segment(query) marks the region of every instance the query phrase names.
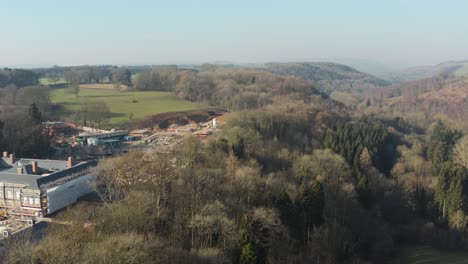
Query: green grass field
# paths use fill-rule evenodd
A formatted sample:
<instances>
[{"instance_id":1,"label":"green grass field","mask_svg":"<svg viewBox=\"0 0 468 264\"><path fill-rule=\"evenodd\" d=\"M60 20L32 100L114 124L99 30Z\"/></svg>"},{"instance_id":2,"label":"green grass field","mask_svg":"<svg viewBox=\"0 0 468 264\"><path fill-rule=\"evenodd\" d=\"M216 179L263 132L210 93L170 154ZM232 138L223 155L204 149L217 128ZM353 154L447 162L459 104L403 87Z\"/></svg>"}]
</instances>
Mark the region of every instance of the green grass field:
<instances>
[{"instance_id":1,"label":"green grass field","mask_svg":"<svg viewBox=\"0 0 468 264\"><path fill-rule=\"evenodd\" d=\"M66 118L71 117L76 110L80 109L80 104L86 102L103 102L107 104L112 114L109 123L112 125L122 125L129 122L129 113L133 113L133 119L136 119L155 114L166 112L185 111L200 108L201 105L179 99L171 93L165 92L148 91L134 92L119 91L100 89L89 89L81 88L78 97L70 93L69 89L57 89L51 90L50 95L51 101L62 106L62 111L61 115Z\"/></svg>"},{"instance_id":2,"label":"green grass field","mask_svg":"<svg viewBox=\"0 0 468 264\"><path fill-rule=\"evenodd\" d=\"M406 246L399 251L395 260L388 263L395 264L464 264L468 263L468 253L462 252L450 252L440 251L432 248L428 246Z\"/></svg>"},{"instance_id":3,"label":"green grass field","mask_svg":"<svg viewBox=\"0 0 468 264\"><path fill-rule=\"evenodd\" d=\"M57 83L52 82L47 78L40 78L39 80L39 84L42 85L56 85L65 84L66 82L66 80L61 78L61 79L56 82Z\"/></svg>"}]
</instances>

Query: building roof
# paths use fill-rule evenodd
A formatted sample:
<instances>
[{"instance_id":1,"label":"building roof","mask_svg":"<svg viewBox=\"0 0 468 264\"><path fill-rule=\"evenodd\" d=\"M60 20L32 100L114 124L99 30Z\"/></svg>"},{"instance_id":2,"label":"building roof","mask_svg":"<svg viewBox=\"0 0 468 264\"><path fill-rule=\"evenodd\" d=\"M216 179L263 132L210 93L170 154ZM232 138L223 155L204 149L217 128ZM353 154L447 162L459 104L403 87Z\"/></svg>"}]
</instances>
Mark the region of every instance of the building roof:
<instances>
[{"instance_id":1,"label":"building roof","mask_svg":"<svg viewBox=\"0 0 468 264\"><path fill-rule=\"evenodd\" d=\"M10 170L16 172L16 168L21 167L28 167L28 165L30 165L34 162L38 162L38 167L44 170L53 171L58 171L67 169L67 165L68 165L67 161L60 160L56 160L34 159L23 159L15 160L15 162L13 166L9 163L10 158L2 158L3 161L2 164L7 166L1 166L0 169L0 173L6 170Z\"/></svg>"},{"instance_id":2,"label":"building roof","mask_svg":"<svg viewBox=\"0 0 468 264\"><path fill-rule=\"evenodd\" d=\"M26 188L31 189L39 189L39 187L36 180L42 176L36 175L20 174L12 173L8 173L0 172L0 182L4 183L23 184L24 184Z\"/></svg>"},{"instance_id":3,"label":"building roof","mask_svg":"<svg viewBox=\"0 0 468 264\"><path fill-rule=\"evenodd\" d=\"M91 167L96 165L97 161L83 162L75 164L69 168L67 161L57 160L26 159L20 159L11 164L9 158L0 158L0 183L24 184L27 189L38 189L42 186L53 181L85 171ZM34 173L32 167L34 162L37 162L37 174ZM22 169L23 173L19 174L17 169Z\"/></svg>"}]
</instances>

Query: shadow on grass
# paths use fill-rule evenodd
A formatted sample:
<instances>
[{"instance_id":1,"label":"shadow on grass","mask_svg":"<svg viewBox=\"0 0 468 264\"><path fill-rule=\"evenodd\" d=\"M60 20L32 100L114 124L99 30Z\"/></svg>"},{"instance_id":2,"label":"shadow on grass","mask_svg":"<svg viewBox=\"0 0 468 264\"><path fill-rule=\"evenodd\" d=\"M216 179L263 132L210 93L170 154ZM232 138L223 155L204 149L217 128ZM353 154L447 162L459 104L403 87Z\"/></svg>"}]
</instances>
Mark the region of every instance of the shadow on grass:
<instances>
[{"instance_id":1,"label":"shadow on grass","mask_svg":"<svg viewBox=\"0 0 468 264\"><path fill-rule=\"evenodd\" d=\"M51 111L53 119L59 120L63 120L64 118L68 118L72 116L72 115L76 113L76 111L68 109L65 106L65 104L56 104L52 107ZM69 105L71 104L66 104Z\"/></svg>"},{"instance_id":2,"label":"shadow on grass","mask_svg":"<svg viewBox=\"0 0 468 264\"><path fill-rule=\"evenodd\" d=\"M68 84L66 83L62 83L58 84L49 84L48 86L52 89L59 89L68 88Z\"/></svg>"}]
</instances>

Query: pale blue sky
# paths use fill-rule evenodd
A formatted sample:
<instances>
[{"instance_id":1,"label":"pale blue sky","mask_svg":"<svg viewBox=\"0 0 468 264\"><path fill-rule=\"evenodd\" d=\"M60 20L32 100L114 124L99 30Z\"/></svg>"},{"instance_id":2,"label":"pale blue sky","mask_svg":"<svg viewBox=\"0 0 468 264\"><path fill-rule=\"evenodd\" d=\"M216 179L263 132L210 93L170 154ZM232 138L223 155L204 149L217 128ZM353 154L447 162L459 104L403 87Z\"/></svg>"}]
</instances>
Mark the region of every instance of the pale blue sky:
<instances>
[{"instance_id":1,"label":"pale blue sky","mask_svg":"<svg viewBox=\"0 0 468 264\"><path fill-rule=\"evenodd\" d=\"M468 1L462 0L433 1L429 0L322 0L284 1L266 0L168 0L164 1L152 0L17 0L0 0L0 65L32 65L135 64L195 63L221 61L244 62L289 61L305 61L339 59L362 59L404 65L434 64L442 61L468 59Z\"/></svg>"}]
</instances>

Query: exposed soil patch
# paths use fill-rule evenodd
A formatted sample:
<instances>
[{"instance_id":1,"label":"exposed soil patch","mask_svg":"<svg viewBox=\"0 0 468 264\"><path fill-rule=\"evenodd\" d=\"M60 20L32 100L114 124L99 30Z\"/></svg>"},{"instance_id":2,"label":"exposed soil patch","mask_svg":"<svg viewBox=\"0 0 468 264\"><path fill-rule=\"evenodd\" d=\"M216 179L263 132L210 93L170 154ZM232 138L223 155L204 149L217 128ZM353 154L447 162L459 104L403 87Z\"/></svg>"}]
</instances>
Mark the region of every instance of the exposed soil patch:
<instances>
[{"instance_id":1,"label":"exposed soil patch","mask_svg":"<svg viewBox=\"0 0 468 264\"><path fill-rule=\"evenodd\" d=\"M208 108L206 109L201 109L185 111L164 113L154 115L145 117L139 120L135 121L130 124L130 129L141 129L146 128L159 129L163 129L168 128L171 124L184 125L194 123L206 122L215 117L221 116L228 111L218 108Z\"/></svg>"}]
</instances>

